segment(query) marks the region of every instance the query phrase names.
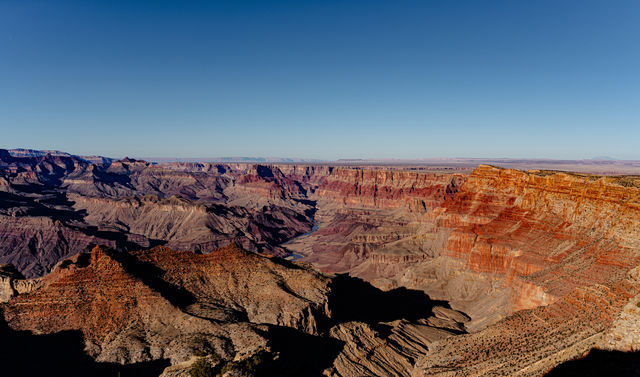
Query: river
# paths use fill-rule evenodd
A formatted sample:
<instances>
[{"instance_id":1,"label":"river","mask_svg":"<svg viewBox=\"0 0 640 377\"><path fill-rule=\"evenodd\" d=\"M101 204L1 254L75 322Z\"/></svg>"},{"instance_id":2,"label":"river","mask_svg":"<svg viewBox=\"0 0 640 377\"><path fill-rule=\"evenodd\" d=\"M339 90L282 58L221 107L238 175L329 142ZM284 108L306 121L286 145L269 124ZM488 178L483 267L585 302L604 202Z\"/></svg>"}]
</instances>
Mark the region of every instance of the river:
<instances>
[{"instance_id":1,"label":"river","mask_svg":"<svg viewBox=\"0 0 640 377\"><path fill-rule=\"evenodd\" d=\"M315 219L312 219L313 223L313 225L310 231L292 238L285 242L281 244L280 245L280 246L284 246L302 237L308 236L310 235L319 229L319 227ZM303 258L304 256L299 254L291 253L288 257L284 258L291 261L294 261Z\"/></svg>"}]
</instances>

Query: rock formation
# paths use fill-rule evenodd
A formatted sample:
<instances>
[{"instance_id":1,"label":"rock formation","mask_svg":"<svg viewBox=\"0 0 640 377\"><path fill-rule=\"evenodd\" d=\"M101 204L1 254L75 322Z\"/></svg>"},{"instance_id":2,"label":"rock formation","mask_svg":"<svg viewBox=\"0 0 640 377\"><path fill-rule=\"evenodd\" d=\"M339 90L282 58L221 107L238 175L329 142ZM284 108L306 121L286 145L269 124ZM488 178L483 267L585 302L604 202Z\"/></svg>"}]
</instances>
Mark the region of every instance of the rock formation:
<instances>
[{"instance_id":1,"label":"rock formation","mask_svg":"<svg viewBox=\"0 0 640 377\"><path fill-rule=\"evenodd\" d=\"M536 170L524 171L480 165L470 174L432 172L402 167L185 163L154 164L136 160L87 159L61 153L9 152L0 150L0 262L14 264L0 268L0 299L9 334L81 331L88 354L97 361L120 363L170 361L173 365L164 375L183 375L196 360L195 351L217 355L217 368L234 368L250 358L263 359L277 371L286 361L308 375L357 376L467 376L498 375L522 376L557 375L571 365L600 357L600 352L634 352L640 349L638 268L640 261L640 177L604 176ZM295 342L319 351L311 370L295 363L304 358ZM241 246L218 249L232 242ZM279 259L291 255L296 263Z\"/></svg>"},{"instance_id":2,"label":"rock formation","mask_svg":"<svg viewBox=\"0 0 640 377\"><path fill-rule=\"evenodd\" d=\"M97 244L106 245L124 252L157 245L207 252L233 241L253 251L282 256L287 252L277 245L296 235L307 232L313 225L312 217L316 207L305 199L310 184L305 182L308 172L291 170L296 180L284 175L278 168L258 165L227 165L182 163L164 166L128 159L98 166L76 156L54 155L16 157L6 152L0 154L0 251L0 263L12 263L27 277L40 276L48 271L60 260L86 250Z\"/></svg>"},{"instance_id":3,"label":"rock formation","mask_svg":"<svg viewBox=\"0 0 640 377\"><path fill-rule=\"evenodd\" d=\"M560 363L585 354L592 348L635 351L636 334L634 320L638 285L628 276L640 262L640 237L637 226L640 222L640 191L633 177L604 177L541 171L524 172L481 165L457 186L454 194L441 200L438 205L419 214L408 204L392 208L380 208L374 178L367 184L375 189L359 190L363 180L357 174L353 175L351 189L341 189L350 199L335 212L323 211L321 195L330 196L326 209L335 204L335 196L319 189L317 199L320 204L316 219L320 225L318 231L287 246L324 270L347 271L385 289L404 287L425 291L432 297L449 301L453 307L470 315L473 320L465 325L473 334L443 340L415 364L414 375L541 375Z\"/></svg>"},{"instance_id":4,"label":"rock formation","mask_svg":"<svg viewBox=\"0 0 640 377\"><path fill-rule=\"evenodd\" d=\"M210 354L227 364L264 354L274 354L270 367L286 375L340 371L340 375L355 375L357 370L385 370L390 359L404 360L405 365L426 350L430 341L463 332L465 315L438 305L423 294L406 292L399 296L383 292L361 281L343 276L333 277L324 275L311 268L253 254L233 244L205 255L159 247L128 254L97 246L89 253L82 253L61 262L45 277L34 282L29 290L16 290L10 300L0 306L6 324L13 331L27 331L40 335L76 331L81 333L85 351L98 362L128 364L168 359L175 366L171 370L183 373L194 361L195 354ZM320 364L309 370L306 360L291 361L295 345L288 342L299 338L324 349ZM374 350L380 355L380 360L352 359L347 355L354 352L369 352ZM368 329L367 341L359 345L350 342L354 329ZM400 346L381 349L376 345L404 341L416 349ZM382 334L372 328L389 328L390 334ZM376 313L372 311L378 304L389 305ZM352 295L367 299L354 302ZM421 336L416 340L409 340L416 335Z\"/></svg>"}]
</instances>

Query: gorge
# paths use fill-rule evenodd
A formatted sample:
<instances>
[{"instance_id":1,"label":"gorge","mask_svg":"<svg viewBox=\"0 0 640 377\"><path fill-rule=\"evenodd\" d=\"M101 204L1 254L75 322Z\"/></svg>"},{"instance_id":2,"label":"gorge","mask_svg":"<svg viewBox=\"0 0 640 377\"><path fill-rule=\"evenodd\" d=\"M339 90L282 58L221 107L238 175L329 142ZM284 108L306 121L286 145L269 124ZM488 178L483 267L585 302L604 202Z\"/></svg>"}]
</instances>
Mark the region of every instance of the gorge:
<instances>
[{"instance_id":1,"label":"gorge","mask_svg":"<svg viewBox=\"0 0 640 377\"><path fill-rule=\"evenodd\" d=\"M252 372L261 375L396 376L538 376L566 374L568 363L588 363L601 352L635 352L640 346L640 269L640 176L604 176L543 170L515 170L480 164L470 172L421 166L373 166L313 164L177 163L156 164L138 160L87 159L71 155L26 156L0 149L0 264L0 292L3 334L16 341L70 332L77 334L82 352L108 375L126 365L150 365L147 375L184 376L203 353L222 374L249 375L244 361L259 357L263 369ZM608 368L625 368L634 358ZM304 344L306 353L291 345Z\"/></svg>"}]
</instances>

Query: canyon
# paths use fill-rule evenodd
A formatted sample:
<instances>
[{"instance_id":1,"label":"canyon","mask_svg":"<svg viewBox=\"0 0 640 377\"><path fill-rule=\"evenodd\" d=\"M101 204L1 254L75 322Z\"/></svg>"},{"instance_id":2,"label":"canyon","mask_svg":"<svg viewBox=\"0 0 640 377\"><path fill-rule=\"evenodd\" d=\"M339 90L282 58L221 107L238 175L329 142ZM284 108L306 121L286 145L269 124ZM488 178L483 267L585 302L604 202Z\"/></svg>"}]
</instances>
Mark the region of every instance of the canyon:
<instances>
[{"instance_id":1,"label":"canyon","mask_svg":"<svg viewBox=\"0 0 640 377\"><path fill-rule=\"evenodd\" d=\"M620 375L637 373L634 355L640 345L640 176L604 175L531 169L526 171L480 164L469 171L432 166L285 163L273 164L194 162L153 163L126 158L121 160L50 153L31 153L0 150L0 320L3 334L18 343L67 334L74 338L86 368L128 374L126 367L143 366L149 375L183 376L202 358L223 375L432 376L523 376L560 375L597 368ZM246 361L260 359L262 370L247 372Z\"/></svg>"}]
</instances>

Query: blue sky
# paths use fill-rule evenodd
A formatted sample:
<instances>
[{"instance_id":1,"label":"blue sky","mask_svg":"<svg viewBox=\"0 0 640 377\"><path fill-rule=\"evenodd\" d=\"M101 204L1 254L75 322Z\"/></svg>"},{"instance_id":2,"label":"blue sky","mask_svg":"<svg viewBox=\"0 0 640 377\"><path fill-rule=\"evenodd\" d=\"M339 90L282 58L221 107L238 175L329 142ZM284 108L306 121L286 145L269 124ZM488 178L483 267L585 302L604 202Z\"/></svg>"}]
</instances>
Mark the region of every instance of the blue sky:
<instances>
[{"instance_id":1,"label":"blue sky","mask_svg":"<svg viewBox=\"0 0 640 377\"><path fill-rule=\"evenodd\" d=\"M624 159L640 159L640 0L474 1L243 1L213 2L165 1L0 1L0 146L57 149L79 154L148 157L267 156L332 159L341 158L520 157L581 159L604 155Z\"/></svg>"}]
</instances>

